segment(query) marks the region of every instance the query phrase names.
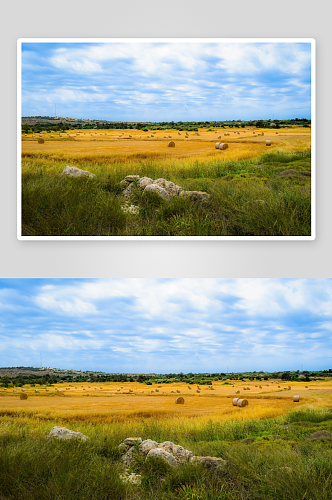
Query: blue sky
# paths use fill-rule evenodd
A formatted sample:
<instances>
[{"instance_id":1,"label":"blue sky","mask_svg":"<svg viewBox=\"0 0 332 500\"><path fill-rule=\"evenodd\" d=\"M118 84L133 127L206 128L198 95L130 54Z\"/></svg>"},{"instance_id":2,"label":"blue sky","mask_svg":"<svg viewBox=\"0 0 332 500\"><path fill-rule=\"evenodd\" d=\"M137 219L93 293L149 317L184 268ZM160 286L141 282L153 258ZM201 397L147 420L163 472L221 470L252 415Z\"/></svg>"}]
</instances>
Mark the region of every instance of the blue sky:
<instances>
[{"instance_id":1,"label":"blue sky","mask_svg":"<svg viewBox=\"0 0 332 500\"><path fill-rule=\"evenodd\" d=\"M129 121L184 121L256 119L311 118L311 43L272 43L190 42L186 41L181 43L168 42L60 43L22 43L22 116L54 116L56 104L57 115L65 117Z\"/></svg>"},{"instance_id":2,"label":"blue sky","mask_svg":"<svg viewBox=\"0 0 332 500\"><path fill-rule=\"evenodd\" d=\"M332 368L332 281L328 279L191 279L0 279L0 324L1 366L40 366L40 352L44 366L62 368L114 372L155 373L185 372L214 372L258 370L325 369Z\"/></svg>"}]
</instances>

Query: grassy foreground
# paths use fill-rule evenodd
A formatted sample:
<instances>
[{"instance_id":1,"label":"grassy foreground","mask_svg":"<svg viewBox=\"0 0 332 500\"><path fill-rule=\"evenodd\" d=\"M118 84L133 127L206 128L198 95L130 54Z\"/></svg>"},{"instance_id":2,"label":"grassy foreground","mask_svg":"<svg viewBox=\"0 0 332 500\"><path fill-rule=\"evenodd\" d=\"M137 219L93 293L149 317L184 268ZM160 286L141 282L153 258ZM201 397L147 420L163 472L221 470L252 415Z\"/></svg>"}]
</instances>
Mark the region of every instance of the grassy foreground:
<instances>
[{"instance_id":1,"label":"grassy foreground","mask_svg":"<svg viewBox=\"0 0 332 500\"><path fill-rule=\"evenodd\" d=\"M103 160L96 162L82 158L75 161L74 165L96 174L96 179L60 178L60 174L68 162L51 156L26 153L22 160L22 235L27 236L309 236L311 232L311 219L310 150L302 152L269 152L259 158L235 161L210 160L185 162L180 160L164 161L151 159L109 164ZM133 200L140 208L139 213L135 215L124 212L121 207L123 203L121 181L127 174L137 174L155 179L162 177L174 182L186 190L206 191L212 196L204 206L179 197L168 201L155 196L143 196L138 191ZM286 175L279 175L286 170L291 171Z\"/></svg>"},{"instance_id":2,"label":"grassy foreground","mask_svg":"<svg viewBox=\"0 0 332 500\"><path fill-rule=\"evenodd\" d=\"M84 433L91 438L88 442L46 440L47 434L54 425L66 425L66 423L20 413L1 412L2 418L0 429L0 498L15 500L123 500L146 500L150 499L175 500L241 500L327 500L332 498L332 439L317 440L309 438L310 434L319 430L332 431L332 411L328 409L315 410L300 408L281 417L258 420L229 421L223 422L213 419L202 422L190 418L174 426L174 420L149 418L142 414L141 418L125 423L100 424L94 425L79 421L70 423L67 427ZM228 461L225 470L217 475L190 464L174 470L159 461L137 462L131 469L142 476L141 485L126 484L120 480L121 466L118 444L129 435L140 436L144 439L150 438L159 442L170 440L193 451L195 455L207 455L221 457Z\"/></svg>"}]
</instances>

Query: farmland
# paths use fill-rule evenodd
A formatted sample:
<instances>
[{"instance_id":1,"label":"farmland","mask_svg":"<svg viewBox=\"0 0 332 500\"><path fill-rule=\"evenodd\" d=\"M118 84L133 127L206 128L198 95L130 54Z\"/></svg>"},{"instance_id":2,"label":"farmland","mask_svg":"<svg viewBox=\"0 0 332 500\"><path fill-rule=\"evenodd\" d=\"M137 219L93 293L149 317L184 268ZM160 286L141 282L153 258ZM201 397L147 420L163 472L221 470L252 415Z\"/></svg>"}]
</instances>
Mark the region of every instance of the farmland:
<instances>
[{"instance_id":1,"label":"farmland","mask_svg":"<svg viewBox=\"0 0 332 500\"><path fill-rule=\"evenodd\" d=\"M145 132L133 129L127 130L70 130L63 133L42 133L43 144L38 143L39 134L22 134L22 234L26 236L273 236L306 236L311 234L311 185L310 181L311 163L310 157L311 139L310 128L292 126L275 130L249 127L235 131L227 128L202 128L188 134L171 129ZM178 197L170 200L162 200L153 197L142 199L139 192L133 194L131 202L139 208L136 215L128 214L121 208L124 202L120 182L125 176L132 174L147 176L153 179L164 178L188 190L207 192L211 197L203 206ZM95 179L62 179L60 175L66 165L75 166L95 174ZM226 142L229 147L224 150L215 149L215 142ZM167 147L170 141L175 141L175 147ZM267 148L266 140L272 141Z\"/></svg>"},{"instance_id":2,"label":"farmland","mask_svg":"<svg viewBox=\"0 0 332 500\"><path fill-rule=\"evenodd\" d=\"M237 499L330 499L332 482L331 439L309 439L312 433L324 430L329 434L332 430L332 386L331 377L309 382L271 380L267 381L213 381L212 389L202 385L199 394L195 385L188 386L180 382L169 384L158 383L148 386L143 383L133 382L96 384L87 382L76 384L61 383L38 388L28 386L22 387L29 398L21 401L22 388L0 388L1 416L0 432L1 460L0 494L9 499L132 499L198 499L202 500ZM180 470L164 466L156 460L144 465L138 461L131 469L142 476L142 484L136 485L121 482L119 475L123 469L118 446L127 436L138 436L159 442L170 440L200 455L221 457L227 461L226 469L218 475L194 465L183 466ZM73 442L48 442L46 436L55 424L81 432L90 438L87 443ZM236 391L240 391L240 397L248 400L248 406L241 408L231 405ZM184 397L184 405L175 405L175 399L180 395ZM293 395L300 395L299 403L293 403Z\"/></svg>"}]
</instances>

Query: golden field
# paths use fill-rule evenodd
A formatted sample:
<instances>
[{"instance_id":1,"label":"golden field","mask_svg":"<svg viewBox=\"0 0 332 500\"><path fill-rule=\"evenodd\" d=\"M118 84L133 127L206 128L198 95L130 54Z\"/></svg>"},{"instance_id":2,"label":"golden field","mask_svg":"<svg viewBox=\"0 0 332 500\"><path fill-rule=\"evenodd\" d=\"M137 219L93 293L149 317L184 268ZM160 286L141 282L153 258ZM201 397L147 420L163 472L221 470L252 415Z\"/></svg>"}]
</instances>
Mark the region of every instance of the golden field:
<instances>
[{"instance_id":1,"label":"golden field","mask_svg":"<svg viewBox=\"0 0 332 500\"><path fill-rule=\"evenodd\" d=\"M201 162L221 159L225 161L255 158L268 151L302 151L311 147L311 130L299 127L277 129L240 129L235 132L233 129L216 129L212 132L207 129L199 129L199 136L194 132L189 132L189 138L185 138L185 132L179 133L173 130L158 131L154 133L135 130L92 130L86 130L78 135L76 130L71 130L65 133L60 137L59 133L42 133L45 144L38 144L39 134L22 135L22 156L26 158L32 157L57 161L78 162L91 161L96 163L131 163L136 164L145 160L156 160L162 164L166 162L171 166L174 161L179 168L197 161ZM225 150L215 150L215 142L226 142L229 147ZM175 142L175 148L167 146L171 140ZM271 146L266 147L265 140L271 140ZM260 135L263 131L265 136ZM24 172L24 162L22 166Z\"/></svg>"},{"instance_id":2,"label":"golden field","mask_svg":"<svg viewBox=\"0 0 332 500\"><path fill-rule=\"evenodd\" d=\"M70 386L67 390L67 384L63 383L47 389L42 387L37 389L26 385L25 391L28 395L28 400L20 400L21 389L17 387L17 391L0 389L1 415L24 416L40 419L78 420L91 423L128 422L151 418L159 420L170 419L183 422L190 418L202 422L213 419L215 421L264 419L281 416L296 408L326 409L332 406L332 379L313 382L276 382L270 383L248 382L236 382L232 385L224 385L220 382L215 382L213 391L206 386L201 386L201 392L197 393L197 386L191 385L191 391L187 385L178 383L168 384L160 384L158 393L154 392L158 385L148 386L143 383L105 383L101 385L84 383ZM246 398L250 404L242 409L231 404L234 397ZM174 404L178 396L184 397L184 404ZM293 395L300 395L300 403L293 403ZM235 394L235 390L240 390L240 394ZM290 384L292 390L287 390ZM250 390L243 389L250 386Z\"/></svg>"}]
</instances>

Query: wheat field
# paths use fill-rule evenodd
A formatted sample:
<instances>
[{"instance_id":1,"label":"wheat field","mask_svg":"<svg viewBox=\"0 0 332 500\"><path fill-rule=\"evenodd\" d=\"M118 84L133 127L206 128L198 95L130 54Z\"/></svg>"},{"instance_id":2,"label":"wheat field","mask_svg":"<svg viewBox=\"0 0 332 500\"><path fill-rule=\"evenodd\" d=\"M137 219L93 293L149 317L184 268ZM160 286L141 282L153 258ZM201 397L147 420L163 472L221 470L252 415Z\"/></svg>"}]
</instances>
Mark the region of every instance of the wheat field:
<instances>
[{"instance_id":1,"label":"wheat field","mask_svg":"<svg viewBox=\"0 0 332 500\"><path fill-rule=\"evenodd\" d=\"M12 389L0 389L1 411L2 415L29 415L33 418L60 419L86 421L96 423L137 421L143 418L185 420L197 419L202 422L212 419L218 421L273 418L283 415L295 408L309 408L322 409L332 407L332 382L330 378L323 381L311 382L276 382L272 383L236 382L232 385L224 385L220 382L215 382L212 390L204 384L198 394L196 385L189 386L179 383L148 386L143 383L132 382L122 383L105 383L101 386L94 383L85 383L69 386L64 383L49 388L39 388L37 394L34 387L25 386L25 391L28 395L27 401L19 398L21 391L19 387L15 393ZM231 404L234 397L244 398L249 401L249 405L243 409ZM174 402L180 394L186 402L179 405ZM293 403L293 395L300 395L300 403ZM244 387L251 387L246 391ZM159 392L154 391L159 387ZM240 389L240 394L235 393Z\"/></svg>"},{"instance_id":2,"label":"wheat field","mask_svg":"<svg viewBox=\"0 0 332 500\"><path fill-rule=\"evenodd\" d=\"M191 131L187 139L183 131L180 136L175 130L158 131L153 134L136 130L127 130L122 134L122 130L88 130L77 135L77 130L71 130L60 137L59 133L43 133L45 144L38 144L38 133L34 139L31 134L22 137L22 152L23 158L43 158L56 161L68 161L80 163L85 161L98 163L102 162L113 163L131 163L136 164L144 160L153 160L162 163L166 162L180 168L187 163L191 164L195 161L203 161L220 160L224 161L249 159L257 157L268 151L302 151L311 147L311 131L302 127L292 127L278 130L260 129L242 130L238 133L230 129L222 129L212 132L205 129L199 129L199 136ZM226 142L229 147L225 150L215 150L215 142ZM169 148L167 143L171 140L175 142L175 148ZM266 147L266 140L271 140L271 146ZM52 168L47 170L52 174ZM224 136L227 132L231 136ZM25 171L23 162L23 172ZM264 136L260 135L263 131Z\"/></svg>"}]
</instances>

